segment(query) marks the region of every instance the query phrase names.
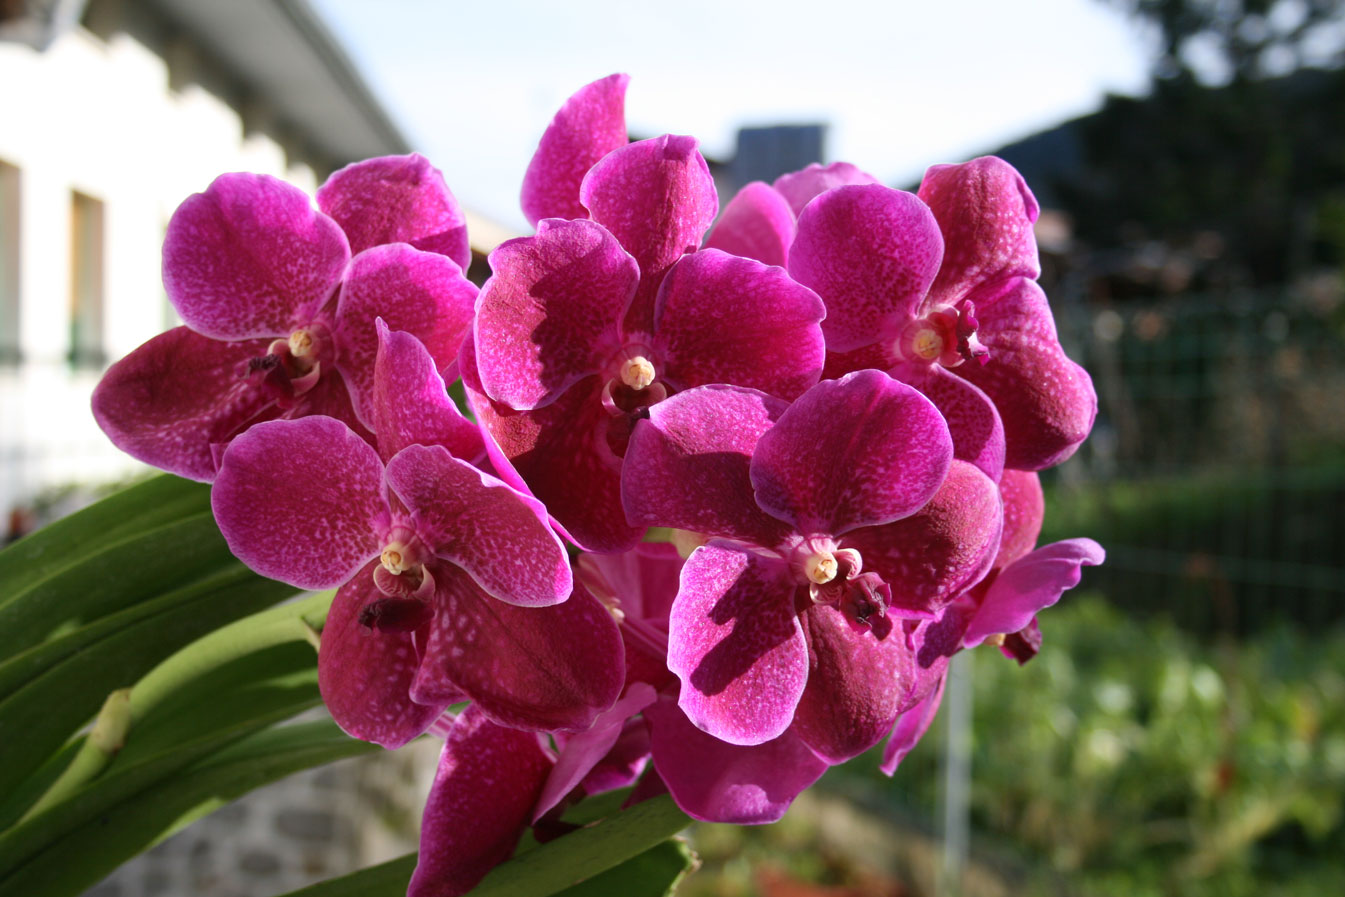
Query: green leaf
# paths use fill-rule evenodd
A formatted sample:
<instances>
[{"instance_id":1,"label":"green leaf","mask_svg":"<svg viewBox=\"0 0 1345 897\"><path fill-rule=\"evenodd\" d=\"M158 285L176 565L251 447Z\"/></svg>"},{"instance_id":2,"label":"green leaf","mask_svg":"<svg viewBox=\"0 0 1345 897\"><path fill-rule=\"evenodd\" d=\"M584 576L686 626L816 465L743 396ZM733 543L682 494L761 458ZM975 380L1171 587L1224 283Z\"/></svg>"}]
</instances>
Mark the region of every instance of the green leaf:
<instances>
[{"instance_id":1,"label":"green leaf","mask_svg":"<svg viewBox=\"0 0 1345 897\"><path fill-rule=\"evenodd\" d=\"M243 580L208 581L178 590L176 603L163 612L110 632L103 638L86 646L30 680L0 703L0 794L8 795L68 739L82 725L92 717L110 691L131 685L179 648L237 618L275 603L294 589L249 573Z\"/></svg>"},{"instance_id":2,"label":"green leaf","mask_svg":"<svg viewBox=\"0 0 1345 897\"><path fill-rule=\"evenodd\" d=\"M349 757L382 749L348 737L331 722L277 726L254 733L200 760L175 776L134 792L31 856L19 867L0 880L0 894L74 897L105 877L126 859L146 849L192 821L251 790L295 772Z\"/></svg>"},{"instance_id":3,"label":"green leaf","mask_svg":"<svg viewBox=\"0 0 1345 897\"><path fill-rule=\"evenodd\" d=\"M191 516L133 532L112 543L92 547L74 542L61 547L65 562L44 575L27 577L16 583L0 608L0 631L5 633L0 660L82 627L100 618L238 564L218 531L209 510Z\"/></svg>"},{"instance_id":4,"label":"green leaf","mask_svg":"<svg viewBox=\"0 0 1345 897\"><path fill-rule=\"evenodd\" d=\"M641 803L591 826L549 841L495 868L468 897L608 897L659 897L669 893L694 866L694 857L682 841L668 839L691 822L666 795ZM377 866L288 893L280 897L403 897L416 863L416 853Z\"/></svg>"},{"instance_id":5,"label":"green leaf","mask_svg":"<svg viewBox=\"0 0 1345 897\"><path fill-rule=\"evenodd\" d=\"M0 551L0 608L16 597L21 587L38 579L43 579L70 562L70 547L76 546L81 554L95 553L125 537L165 523L209 510L209 486L169 475L160 475L120 491L53 523Z\"/></svg>"},{"instance_id":6,"label":"green leaf","mask_svg":"<svg viewBox=\"0 0 1345 897\"><path fill-rule=\"evenodd\" d=\"M673 893L678 884L697 866L697 860L687 844L680 839L669 839L615 867L573 886L556 893L556 897L608 897L613 894L625 897L664 897Z\"/></svg>"},{"instance_id":7,"label":"green leaf","mask_svg":"<svg viewBox=\"0 0 1345 897\"><path fill-rule=\"evenodd\" d=\"M644 852L689 825L691 821L666 794L640 803L595 825L575 831L550 841L495 868L471 893L472 897L546 897L612 868Z\"/></svg>"},{"instance_id":8,"label":"green leaf","mask_svg":"<svg viewBox=\"0 0 1345 897\"><path fill-rule=\"evenodd\" d=\"M409 882L417 863L417 853L411 853L393 860L343 876L327 880L280 896L285 897L386 897L405 897Z\"/></svg>"}]
</instances>

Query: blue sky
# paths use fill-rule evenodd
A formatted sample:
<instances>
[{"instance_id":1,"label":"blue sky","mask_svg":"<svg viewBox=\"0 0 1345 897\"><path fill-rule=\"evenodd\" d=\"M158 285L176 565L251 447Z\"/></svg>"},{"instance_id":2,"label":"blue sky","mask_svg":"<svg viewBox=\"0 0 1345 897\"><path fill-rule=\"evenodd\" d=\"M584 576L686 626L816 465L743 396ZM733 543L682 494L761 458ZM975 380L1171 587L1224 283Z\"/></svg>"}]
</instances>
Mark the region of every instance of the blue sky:
<instances>
[{"instance_id":1,"label":"blue sky","mask_svg":"<svg viewBox=\"0 0 1345 897\"><path fill-rule=\"evenodd\" d=\"M516 205L519 182L537 140L557 107L579 85L618 70L632 74L626 110L631 129L639 134L684 133L698 136L707 154L730 155L739 125L827 122L829 161L846 158L890 183L914 182L928 164L961 160L1098 106L1106 92L1137 93L1144 88L1147 41L1135 25L1098 0L953 0L913 3L828 0L739 3L732 0L684 0L674 3L494 0L483 4L430 0L312 0L415 146L441 168L461 202L507 226L525 227Z\"/></svg>"}]
</instances>

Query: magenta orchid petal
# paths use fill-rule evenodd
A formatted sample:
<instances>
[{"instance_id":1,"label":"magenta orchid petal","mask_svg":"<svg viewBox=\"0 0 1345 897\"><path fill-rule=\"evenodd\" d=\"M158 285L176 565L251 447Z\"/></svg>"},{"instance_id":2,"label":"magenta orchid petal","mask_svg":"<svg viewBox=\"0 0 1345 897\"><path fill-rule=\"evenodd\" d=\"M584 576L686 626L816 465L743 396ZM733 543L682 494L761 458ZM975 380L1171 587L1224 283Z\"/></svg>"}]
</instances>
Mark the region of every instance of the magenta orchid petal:
<instances>
[{"instance_id":1,"label":"magenta orchid petal","mask_svg":"<svg viewBox=\"0 0 1345 897\"><path fill-rule=\"evenodd\" d=\"M813 784L829 768L791 730L763 743L750 746L731 745L695 728L671 697L664 697L644 711L651 730L651 745L655 767L678 806L691 817L704 821L743 824L762 824L778 821L801 791Z\"/></svg>"},{"instance_id":2,"label":"magenta orchid petal","mask_svg":"<svg viewBox=\"0 0 1345 897\"><path fill-rule=\"evenodd\" d=\"M1085 538L1076 538L1050 544L1028 554L1006 567L995 579L969 623L962 640L965 647L974 647L991 636L1015 633L1028 627L1037 612L1056 603L1064 592L1079 583L1082 566L1100 565L1105 560L1105 552L1095 541Z\"/></svg>"},{"instance_id":3,"label":"magenta orchid petal","mask_svg":"<svg viewBox=\"0 0 1345 897\"><path fill-rule=\"evenodd\" d=\"M609 153L589 170L582 181L580 199L593 220L604 226L638 262L641 275L640 284L624 323L627 333L651 331L654 297L665 273L683 254L696 250L718 211L717 193L706 162L697 149L697 141L690 137L666 135L636 142Z\"/></svg>"},{"instance_id":4,"label":"magenta orchid petal","mask_svg":"<svg viewBox=\"0 0 1345 897\"><path fill-rule=\"evenodd\" d=\"M324 701L334 720L350 735L394 750L424 732L447 706L447 701L424 705L412 701L408 693L419 664L412 631L390 631L360 624L361 615L369 604L386 598L375 584L373 572L378 561L370 561L356 576L338 590L322 631L318 661L319 684Z\"/></svg>"},{"instance_id":5,"label":"magenta orchid petal","mask_svg":"<svg viewBox=\"0 0 1345 897\"><path fill-rule=\"evenodd\" d=\"M458 897L470 891L491 869L511 856L552 764L536 734L501 727L476 707L468 707L454 723L447 737L422 818L419 859L409 886L408 897Z\"/></svg>"},{"instance_id":6,"label":"magenta orchid petal","mask_svg":"<svg viewBox=\"0 0 1345 897\"><path fill-rule=\"evenodd\" d=\"M393 243L409 243L418 249L448 256L465 272L471 261L465 214L444 181L442 173L420 154L378 157L348 165L331 175L315 195L319 208L339 224L348 238L352 253L359 253L374 246Z\"/></svg>"},{"instance_id":7,"label":"magenta orchid petal","mask_svg":"<svg viewBox=\"0 0 1345 897\"><path fill-rule=\"evenodd\" d=\"M178 327L156 336L111 366L92 393L93 416L112 443L135 458L159 468L198 481L211 482L216 474L210 445L227 442L242 426L280 414L274 399L245 375L249 360L266 354L270 340L223 342L198 335L187 327Z\"/></svg>"},{"instance_id":8,"label":"magenta orchid petal","mask_svg":"<svg viewBox=\"0 0 1345 897\"><path fill-rule=\"evenodd\" d=\"M845 761L873 747L890 731L897 716L914 703L917 691L923 686L921 669L903 634L898 631L879 641L868 631L857 628L837 608L819 604L802 613L809 649L809 679L798 704L792 731L822 759L834 765Z\"/></svg>"},{"instance_id":9,"label":"magenta orchid petal","mask_svg":"<svg viewBox=\"0 0 1345 897\"><path fill-rule=\"evenodd\" d=\"M954 303L979 285L1014 277L1037 278L1040 269L1033 227L1039 213L1038 204L1018 172L1000 158L986 156L961 164L931 166L925 175L918 193L936 217L944 238L944 260L930 292L929 306Z\"/></svg>"},{"instance_id":10,"label":"magenta orchid petal","mask_svg":"<svg viewBox=\"0 0 1345 897\"><path fill-rule=\"evenodd\" d=\"M933 691L917 704L901 714L894 725L888 741L884 747L880 769L885 775L892 776L900 763L910 752L923 736L933 721L940 705L946 681L946 676L940 678L938 684Z\"/></svg>"},{"instance_id":11,"label":"magenta orchid petal","mask_svg":"<svg viewBox=\"0 0 1345 897\"><path fill-rule=\"evenodd\" d=\"M478 427L463 416L447 393L444 381L433 358L418 339L409 333L391 331L380 319L376 322L379 341L372 398L372 414L380 455L386 462L408 445L442 445L454 456L470 462L479 458L485 450Z\"/></svg>"},{"instance_id":12,"label":"magenta orchid petal","mask_svg":"<svg viewBox=\"0 0 1345 897\"><path fill-rule=\"evenodd\" d=\"M1090 432L1097 410L1097 399L1088 372L1066 356L1058 341L1046 296L1033 280L1017 279L996 288L972 294L980 323L979 338L992 354L990 364L966 363L953 370L980 388L994 401L1003 421L1007 445L1005 466L1017 469L1043 469L1069 458Z\"/></svg>"},{"instance_id":13,"label":"magenta orchid petal","mask_svg":"<svg viewBox=\"0 0 1345 897\"><path fill-rule=\"evenodd\" d=\"M933 402L947 422L952 439L954 458L973 463L997 483L1003 473L1006 447L1003 423L994 404L984 392L966 380L958 377L939 365L904 363L896 364L889 372L895 378L913 386Z\"/></svg>"},{"instance_id":14,"label":"magenta orchid petal","mask_svg":"<svg viewBox=\"0 0 1345 897\"><path fill-rule=\"evenodd\" d=\"M537 235L508 241L491 252L490 264L495 273L481 293L475 327L476 360L481 384L488 396L517 410L527 410L544 406L577 381L600 371L620 347L617 325L635 293L641 275L636 262L607 230L591 221L541 221Z\"/></svg>"},{"instance_id":15,"label":"magenta orchid petal","mask_svg":"<svg viewBox=\"0 0 1345 897\"><path fill-rule=\"evenodd\" d=\"M648 727L643 718L634 718L627 721L612 748L598 762L580 784L585 794L598 794L635 785L647 767L651 751ZM639 802L633 791L626 806Z\"/></svg>"},{"instance_id":16,"label":"magenta orchid petal","mask_svg":"<svg viewBox=\"0 0 1345 897\"><path fill-rule=\"evenodd\" d=\"M416 534L434 555L463 568L485 592L501 601L528 607L546 606L564 601L571 591L572 575L564 547L549 525L547 512L542 503L450 454L443 446L409 445L387 464L386 483L411 512Z\"/></svg>"},{"instance_id":17,"label":"magenta orchid petal","mask_svg":"<svg viewBox=\"0 0 1345 897\"><path fill-rule=\"evenodd\" d=\"M759 440L786 409L786 403L758 391L723 385L710 385L679 393L651 407L648 420L637 423L622 470L622 498L627 519L635 525L668 526L775 548L791 531L786 524L762 512L753 499L750 475L751 458Z\"/></svg>"},{"instance_id":18,"label":"magenta orchid petal","mask_svg":"<svg viewBox=\"0 0 1345 897\"><path fill-rule=\"evenodd\" d=\"M780 736L789 725L808 676L808 652L794 606L795 585L783 560L748 551L731 543L715 540L693 551L682 570L680 593L671 610L668 667L682 682L679 705L697 727L724 741L740 745L760 744Z\"/></svg>"},{"instance_id":19,"label":"magenta orchid petal","mask_svg":"<svg viewBox=\"0 0 1345 897\"><path fill-rule=\"evenodd\" d=\"M623 684L624 652L618 628L607 610L580 585L566 602L546 607L519 607L493 599L460 569L446 564L434 565L436 614L410 696L418 702L430 703L458 690L467 694L479 708L500 724L536 730L583 730L618 700Z\"/></svg>"},{"instance_id":20,"label":"magenta orchid petal","mask_svg":"<svg viewBox=\"0 0 1345 897\"><path fill-rule=\"evenodd\" d=\"M1004 529L999 550L993 566L1002 569L1032 551L1040 534L1044 516L1044 498L1038 474L1030 471L1006 470L999 484L1004 506Z\"/></svg>"},{"instance_id":21,"label":"magenta orchid petal","mask_svg":"<svg viewBox=\"0 0 1345 897\"><path fill-rule=\"evenodd\" d=\"M637 682L632 684L625 693L610 709L599 714L592 727L566 739L535 807L532 819L534 823L555 806L575 787L579 785L604 756L613 748L623 731L627 718L637 714L656 699L657 695L652 685Z\"/></svg>"},{"instance_id":22,"label":"magenta orchid petal","mask_svg":"<svg viewBox=\"0 0 1345 897\"><path fill-rule=\"evenodd\" d=\"M826 355L820 325L826 311L818 295L793 281L783 269L709 248L681 258L667 273L657 296L655 315L655 347L666 366L662 378L679 390L719 382L755 389L790 400L817 382Z\"/></svg>"},{"instance_id":23,"label":"magenta orchid petal","mask_svg":"<svg viewBox=\"0 0 1345 897\"><path fill-rule=\"evenodd\" d=\"M371 445L377 443L374 434L356 417L351 398L351 393L339 370L333 369L321 373L313 387L294 400L293 405L280 416L291 419L320 415L336 419L347 425L351 430Z\"/></svg>"},{"instance_id":24,"label":"magenta orchid petal","mask_svg":"<svg viewBox=\"0 0 1345 897\"><path fill-rule=\"evenodd\" d=\"M297 420L261 422L233 440L225 453L211 493L212 506L217 523L233 554L258 573L306 589L325 589L343 584L382 548L378 539L389 524L389 508L384 498L383 466L373 448L344 424L330 417L312 416Z\"/></svg>"},{"instance_id":25,"label":"magenta orchid petal","mask_svg":"<svg viewBox=\"0 0 1345 897\"><path fill-rule=\"evenodd\" d=\"M224 339L288 336L293 329L309 322L338 285L350 254L345 235L334 221L313 208L305 193L271 176L239 173L219 176L204 192L190 196L177 208L168 226L163 249L163 278L168 297L187 326L206 336Z\"/></svg>"},{"instance_id":26,"label":"magenta orchid petal","mask_svg":"<svg viewBox=\"0 0 1345 897\"><path fill-rule=\"evenodd\" d=\"M890 612L926 618L939 614L952 600L986 576L999 547L1002 528L1001 498L995 484L980 470L967 462L954 460L936 494L913 515L891 523L853 530L842 539L842 546L860 551L864 570L877 572L891 589Z\"/></svg>"},{"instance_id":27,"label":"magenta orchid petal","mask_svg":"<svg viewBox=\"0 0 1345 897\"><path fill-rule=\"evenodd\" d=\"M671 543L642 542L629 551L617 554L582 554L576 562L577 574L598 597L615 601L626 616L666 624L670 610L678 590L680 570L684 560ZM597 580L610 594L599 595L592 584Z\"/></svg>"},{"instance_id":28,"label":"magenta orchid petal","mask_svg":"<svg viewBox=\"0 0 1345 897\"><path fill-rule=\"evenodd\" d=\"M706 240L705 247L722 250L731 254L757 260L768 265L785 266L794 236L796 217L782 194L763 182L758 181L745 185L727 204Z\"/></svg>"},{"instance_id":29,"label":"magenta orchid petal","mask_svg":"<svg viewBox=\"0 0 1345 897\"><path fill-rule=\"evenodd\" d=\"M477 288L463 276L459 266L446 256L417 250L406 244L394 244L367 249L352 260L337 303L334 337L339 347L336 365L345 376L357 415L369 426L373 426L372 409L375 361L378 348L375 320L381 317L390 329L408 332L419 338L441 369L455 359L471 322Z\"/></svg>"},{"instance_id":30,"label":"magenta orchid petal","mask_svg":"<svg viewBox=\"0 0 1345 897\"><path fill-rule=\"evenodd\" d=\"M946 424L934 405L919 392L881 372L872 370L852 373L837 381L823 381L798 398L758 440L749 474L759 507L805 534L826 533L837 536L856 528L891 522L915 512L935 494L943 480L952 457L952 444Z\"/></svg>"},{"instance_id":31,"label":"magenta orchid petal","mask_svg":"<svg viewBox=\"0 0 1345 897\"><path fill-rule=\"evenodd\" d=\"M467 363L461 367L474 413L492 437L486 444L488 457L502 479L519 489L527 489L547 506L561 534L586 551L621 552L639 543L645 528L628 524L620 506L621 465L605 441L611 422L600 403L602 380L592 376L563 393L559 400L535 411L516 411L486 398L473 383ZM463 357L468 358L471 341L469 337Z\"/></svg>"},{"instance_id":32,"label":"magenta orchid petal","mask_svg":"<svg viewBox=\"0 0 1345 897\"><path fill-rule=\"evenodd\" d=\"M822 326L829 352L847 352L880 340L895 340L903 323L912 317L938 272L944 249L942 235L931 211L915 195L878 185L840 187L815 199L799 217L797 235L789 253L788 268L794 279L816 291L826 303L827 317Z\"/></svg>"},{"instance_id":33,"label":"magenta orchid petal","mask_svg":"<svg viewBox=\"0 0 1345 897\"><path fill-rule=\"evenodd\" d=\"M580 184L588 170L610 152L626 145L628 141L624 110L625 95L629 79L627 74L614 74L584 86L569 98L555 116L544 134L524 176L521 201L523 211L532 225L546 218L577 219L587 217L587 211L580 201Z\"/></svg>"},{"instance_id":34,"label":"magenta orchid petal","mask_svg":"<svg viewBox=\"0 0 1345 897\"><path fill-rule=\"evenodd\" d=\"M878 179L847 162L836 162L824 166L814 162L802 170L782 175L775 180L773 186L787 202L796 218L813 198L829 190L842 186L879 184Z\"/></svg>"}]
</instances>

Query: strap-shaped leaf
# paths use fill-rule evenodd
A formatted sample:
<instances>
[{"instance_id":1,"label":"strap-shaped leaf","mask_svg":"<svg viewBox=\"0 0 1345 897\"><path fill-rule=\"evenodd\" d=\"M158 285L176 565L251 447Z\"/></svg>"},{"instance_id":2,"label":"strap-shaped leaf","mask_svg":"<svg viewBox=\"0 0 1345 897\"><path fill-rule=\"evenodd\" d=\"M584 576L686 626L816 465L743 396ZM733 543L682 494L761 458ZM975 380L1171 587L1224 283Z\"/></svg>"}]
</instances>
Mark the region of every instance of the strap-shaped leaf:
<instances>
[{"instance_id":1,"label":"strap-shaped leaf","mask_svg":"<svg viewBox=\"0 0 1345 897\"><path fill-rule=\"evenodd\" d=\"M5 603L0 606L0 630L6 634L0 652L0 661L54 637L238 563L230 553L208 509L183 518L132 531L111 544L66 542L48 549L62 554L64 563L39 576L23 578L12 584ZM22 540L6 552L24 545Z\"/></svg>"},{"instance_id":2,"label":"strap-shaped leaf","mask_svg":"<svg viewBox=\"0 0 1345 897\"><path fill-rule=\"evenodd\" d=\"M615 867L557 893L555 897L606 897L611 894L626 897L665 897L674 893L675 887L697 866L697 860L685 841L675 838L663 842Z\"/></svg>"},{"instance_id":3,"label":"strap-shaped leaf","mask_svg":"<svg viewBox=\"0 0 1345 897\"><path fill-rule=\"evenodd\" d=\"M132 535L163 524L209 510L209 486L173 476L159 475L107 497L85 509L61 519L22 539L0 552L0 608L12 600L25 585L47 577L72 561L70 546L78 546L79 554L93 554Z\"/></svg>"},{"instance_id":4,"label":"strap-shaped leaf","mask_svg":"<svg viewBox=\"0 0 1345 897\"><path fill-rule=\"evenodd\" d=\"M62 897L78 895L105 876L127 859L148 848L190 822L253 789L300 770L380 749L376 746L350 738L329 722L274 727L257 732L205 757L175 775L130 794L64 834L0 878L0 893Z\"/></svg>"},{"instance_id":5,"label":"strap-shaped leaf","mask_svg":"<svg viewBox=\"0 0 1345 897\"><path fill-rule=\"evenodd\" d=\"M237 618L271 605L294 591L291 587L252 575L223 585L211 579L176 591L176 603L156 615L108 632L105 637L66 657L27 682L0 703L0 795L8 795L96 713L109 692L131 685L177 649Z\"/></svg>"}]
</instances>

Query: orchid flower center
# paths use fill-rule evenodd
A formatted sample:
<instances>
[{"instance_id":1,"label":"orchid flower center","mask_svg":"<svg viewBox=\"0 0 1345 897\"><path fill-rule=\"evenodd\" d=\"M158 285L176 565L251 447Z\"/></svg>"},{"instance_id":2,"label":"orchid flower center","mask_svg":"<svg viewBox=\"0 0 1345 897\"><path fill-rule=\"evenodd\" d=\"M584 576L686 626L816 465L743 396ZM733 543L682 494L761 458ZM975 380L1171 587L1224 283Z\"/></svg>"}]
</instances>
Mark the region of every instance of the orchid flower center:
<instances>
[{"instance_id":1,"label":"orchid flower center","mask_svg":"<svg viewBox=\"0 0 1345 897\"><path fill-rule=\"evenodd\" d=\"M654 382L656 375L654 366L644 355L637 355L625 360L622 364L619 375L621 382L632 390L643 390L647 388Z\"/></svg>"},{"instance_id":2,"label":"orchid flower center","mask_svg":"<svg viewBox=\"0 0 1345 897\"><path fill-rule=\"evenodd\" d=\"M288 339L288 346L291 354L296 358L305 358L314 352L315 346L315 340L312 333L304 329L294 330Z\"/></svg>"},{"instance_id":3,"label":"orchid flower center","mask_svg":"<svg viewBox=\"0 0 1345 897\"><path fill-rule=\"evenodd\" d=\"M836 577L838 570L838 563L836 558L831 552L824 549L809 556L804 563L804 572L809 581L814 584L821 585L829 583Z\"/></svg>"},{"instance_id":4,"label":"orchid flower center","mask_svg":"<svg viewBox=\"0 0 1345 897\"><path fill-rule=\"evenodd\" d=\"M896 348L898 354L905 360L926 363L937 363L950 368L974 359L983 365L989 360L989 350L978 341L979 323L976 318L974 304L964 298L954 306L939 309L922 318L915 319L905 325L898 338Z\"/></svg>"},{"instance_id":5,"label":"orchid flower center","mask_svg":"<svg viewBox=\"0 0 1345 897\"><path fill-rule=\"evenodd\" d=\"M397 540L383 548L380 558L383 567L393 574L397 575L406 572L412 565L407 562L406 546Z\"/></svg>"}]
</instances>

